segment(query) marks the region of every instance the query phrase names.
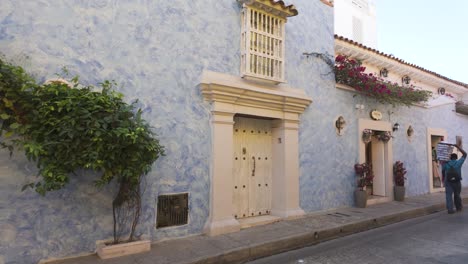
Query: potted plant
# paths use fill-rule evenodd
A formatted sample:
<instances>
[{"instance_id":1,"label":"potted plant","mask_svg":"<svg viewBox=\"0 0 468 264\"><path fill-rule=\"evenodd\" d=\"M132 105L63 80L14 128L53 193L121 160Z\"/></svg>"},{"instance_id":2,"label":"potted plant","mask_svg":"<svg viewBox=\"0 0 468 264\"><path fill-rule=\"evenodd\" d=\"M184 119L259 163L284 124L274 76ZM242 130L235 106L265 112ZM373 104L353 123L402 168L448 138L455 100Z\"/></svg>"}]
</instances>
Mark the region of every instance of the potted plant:
<instances>
[{"instance_id":1,"label":"potted plant","mask_svg":"<svg viewBox=\"0 0 468 264\"><path fill-rule=\"evenodd\" d=\"M405 195L405 181L406 177L405 176L407 172L402 161L396 161L393 168L395 184L394 189L394 199L397 201L404 201Z\"/></svg>"},{"instance_id":2,"label":"potted plant","mask_svg":"<svg viewBox=\"0 0 468 264\"><path fill-rule=\"evenodd\" d=\"M354 167L357 178L357 188L354 193L355 203L356 207L363 208L367 207L367 194L366 187L370 184L371 184L374 176L372 171L372 167L371 164L366 163L358 164L360 163L354 165Z\"/></svg>"}]
</instances>

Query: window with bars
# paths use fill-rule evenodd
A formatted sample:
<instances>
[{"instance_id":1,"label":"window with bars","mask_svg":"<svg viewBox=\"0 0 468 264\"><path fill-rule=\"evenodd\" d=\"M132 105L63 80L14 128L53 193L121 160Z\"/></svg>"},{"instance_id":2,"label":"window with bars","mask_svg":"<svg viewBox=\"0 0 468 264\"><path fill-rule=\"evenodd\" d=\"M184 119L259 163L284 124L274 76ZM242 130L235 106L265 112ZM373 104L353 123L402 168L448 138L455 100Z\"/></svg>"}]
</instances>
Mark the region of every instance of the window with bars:
<instances>
[{"instance_id":1,"label":"window with bars","mask_svg":"<svg viewBox=\"0 0 468 264\"><path fill-rule=\"evenodd\" d=\"M284 82L284 46L285 24L286 20L283 18L252 7L245 6L242 12L241 55L241 74L245 77L252 77L269 80L277 83Z\"/></svg>"}]
</instances>

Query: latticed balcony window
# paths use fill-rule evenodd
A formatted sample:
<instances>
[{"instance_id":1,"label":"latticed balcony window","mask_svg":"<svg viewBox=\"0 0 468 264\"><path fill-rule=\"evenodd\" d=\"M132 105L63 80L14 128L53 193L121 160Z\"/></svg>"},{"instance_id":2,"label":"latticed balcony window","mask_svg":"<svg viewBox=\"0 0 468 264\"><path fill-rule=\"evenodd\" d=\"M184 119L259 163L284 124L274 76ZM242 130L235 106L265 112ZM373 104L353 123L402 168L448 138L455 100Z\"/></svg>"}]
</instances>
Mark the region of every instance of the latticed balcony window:
<instances>
[{"instance_id":1,"label":"latticed balcony window","mask_svg":"<svg viewBox=\"0 0 468 264\"><path fill-rule=\"evenodd\" d=\"M252 8L247 8L243 10L242 19L243 23L242 34L242 49L241 53L242 67L242 75L270 79L279 82L284 82L284 29L285 19L279 18L262 11Z\"/></svg>"},{"instance_id":2,"label":"latticed balcony window","mask_svg":"<svg viewBox=\"0 0 468 264\"><path fill-rule=\"evenodd\" d=\"M261 79L271 81L275 83L285 82L284 66L285 52L284 42L286 17L297 15L297 10L292 6L285 6L282 1L278 2L271 0L239 0L244 4L241 19L242 23L241 42L241 73L243 77Z\"/></svg>"}]
</instances>

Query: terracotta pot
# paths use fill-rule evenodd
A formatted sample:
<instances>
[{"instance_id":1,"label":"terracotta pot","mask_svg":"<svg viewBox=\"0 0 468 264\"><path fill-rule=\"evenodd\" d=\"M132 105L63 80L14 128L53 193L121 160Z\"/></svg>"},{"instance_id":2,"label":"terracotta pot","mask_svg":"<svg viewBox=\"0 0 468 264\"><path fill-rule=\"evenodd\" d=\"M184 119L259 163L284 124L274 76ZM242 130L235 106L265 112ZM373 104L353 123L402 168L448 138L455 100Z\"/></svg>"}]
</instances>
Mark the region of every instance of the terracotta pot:
<instances>
[{"instance_id":1,"label":"terracotta pot","mask_svg":"<svg viewBox=\"0 0 468 264\"><path fill-rule=\"evenodd\" d=\"M394 186L394 199L397 201L404 201L405 195L405 187L403 186Z\"/></svg>"},{"instance_id":2,"label":"terracotta pot","mask_svg":"<svg viewBox=\"0 0 468 264\"><path fill-rule=\"evenodd\" d=\"M355 190L354 194L355 202L355 206L359 208L365 208L367 205L367 194L366 190Z\"/></svg>"}]
</instances>

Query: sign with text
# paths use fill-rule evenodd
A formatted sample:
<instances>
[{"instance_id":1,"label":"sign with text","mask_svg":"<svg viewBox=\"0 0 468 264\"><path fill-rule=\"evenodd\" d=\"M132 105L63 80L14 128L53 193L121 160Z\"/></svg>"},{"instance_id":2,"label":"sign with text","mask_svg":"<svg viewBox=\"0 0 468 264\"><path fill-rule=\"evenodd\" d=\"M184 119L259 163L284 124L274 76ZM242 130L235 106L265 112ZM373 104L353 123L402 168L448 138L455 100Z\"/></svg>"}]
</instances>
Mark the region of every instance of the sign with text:
<instances>
[{"instance_id":1,"label":"sign with text","mask_svg":"<svg viewBox=\"0 0 468 264\"><path fill-rule=\"evenodd\" d=\"M436 148L437 158L442 161L449 161L450 159L450 155L451 155L453 150L453 146L450 144L443 143L439 143Z\"/></svg>"}]
</instances>

